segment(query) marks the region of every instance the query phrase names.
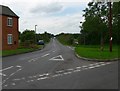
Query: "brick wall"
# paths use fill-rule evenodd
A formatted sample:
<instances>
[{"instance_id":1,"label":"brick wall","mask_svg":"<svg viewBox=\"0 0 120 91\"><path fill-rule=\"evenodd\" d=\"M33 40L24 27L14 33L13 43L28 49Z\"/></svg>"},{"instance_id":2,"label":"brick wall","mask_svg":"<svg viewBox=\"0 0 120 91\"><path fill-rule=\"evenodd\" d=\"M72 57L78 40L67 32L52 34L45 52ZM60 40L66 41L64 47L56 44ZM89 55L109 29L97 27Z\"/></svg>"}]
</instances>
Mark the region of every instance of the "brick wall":
<instances>
[{"instance_id":1,"label":"brick wall","mask_svg":"<svg viewBox=\"0 0 120 91\"><path fill-rule=\"evenodd\" d=\"M2 49L5 50L10 50L18 48L18 18L14 17L10 17L13 18L13 26L12 27L8 26L7 25L7 20L8 16L2 16ZM8 34L12 34L13 38L12 44L8 44L7 40L7 36Z\"/></svg>"},{"instance_id":2,"label":"brick wall","mask_svg":"<svg viewBox=\"0 0 120 91\"><path fill-rule=\"evenodd\" d=\"M2 50L2 16L0 14L0 50Z\"/></svg>"}]
</instances>

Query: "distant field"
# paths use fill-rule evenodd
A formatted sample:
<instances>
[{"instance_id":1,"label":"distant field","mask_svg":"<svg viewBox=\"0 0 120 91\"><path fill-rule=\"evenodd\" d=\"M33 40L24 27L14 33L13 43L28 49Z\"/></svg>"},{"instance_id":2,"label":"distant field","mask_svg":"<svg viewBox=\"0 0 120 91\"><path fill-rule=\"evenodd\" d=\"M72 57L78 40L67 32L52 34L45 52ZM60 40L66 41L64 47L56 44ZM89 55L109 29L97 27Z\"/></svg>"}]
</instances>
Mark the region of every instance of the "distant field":
<instances>
[{"instance_id":1,"label":"distant field","mask_svg":"<svg viewBox=\"0 0 120 91\"><path fill-rule=\"evenodd\" d=\"M118 46L113 46L113 51L111 52L109 52L109 46L105 46L104 49L104 51L100 51L100 47L98 46L94 46L90 45L92 46L77 46L75 49L76 52L79 56L88 58L97 59L111 59L118 58Z\"/></svg>"}]
</instances>

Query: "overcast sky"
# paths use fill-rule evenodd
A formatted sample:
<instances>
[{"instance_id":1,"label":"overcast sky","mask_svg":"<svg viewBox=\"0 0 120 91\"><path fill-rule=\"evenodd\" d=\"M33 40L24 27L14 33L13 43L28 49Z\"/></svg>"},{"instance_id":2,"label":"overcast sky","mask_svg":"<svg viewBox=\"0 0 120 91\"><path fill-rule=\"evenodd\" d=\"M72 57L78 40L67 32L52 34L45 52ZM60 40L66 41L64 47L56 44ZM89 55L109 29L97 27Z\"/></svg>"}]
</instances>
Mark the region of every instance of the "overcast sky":
<instances>
[{"instance_id":1,"label":"overcast sky","mask_svg":"<svg viewBox=\"0 0 120 91\"><path fill-rule=\"evenodd\" d=\"M79 22L84 20L83 16L82 18L83 12L83 11L87 6L87 5L90 0L84 0L84 2L81 0L4 0L1 2L0 0L0 4L10 7L20 18L19 19L19 31L23 32L26 29L34 30L35 29L35 25L39 25L37 27L37 33L42 33L46 31L53 34L58 34L63 32L64 33L80 33Z\"/></svg>"}]
</instances>

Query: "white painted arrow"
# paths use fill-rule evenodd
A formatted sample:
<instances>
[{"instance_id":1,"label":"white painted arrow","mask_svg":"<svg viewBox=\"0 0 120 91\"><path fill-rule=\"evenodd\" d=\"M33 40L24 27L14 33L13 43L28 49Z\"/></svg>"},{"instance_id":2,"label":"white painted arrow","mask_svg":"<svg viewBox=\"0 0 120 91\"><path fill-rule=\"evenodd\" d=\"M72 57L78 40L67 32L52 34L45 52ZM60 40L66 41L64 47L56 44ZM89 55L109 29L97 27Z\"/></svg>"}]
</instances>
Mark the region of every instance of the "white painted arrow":
<instances>
[{"instance_id":1,"label":"white painted arrow","mask_svg":"<svg viewBox=\"0 0 120 91\"><path fill-rule=\"evenodd\" d=\"M61 56L63 55L59 55L57 56L56 56L48 60L51 60L60 61L64 61L63 57Z\"/></svg>"}]
</instances>

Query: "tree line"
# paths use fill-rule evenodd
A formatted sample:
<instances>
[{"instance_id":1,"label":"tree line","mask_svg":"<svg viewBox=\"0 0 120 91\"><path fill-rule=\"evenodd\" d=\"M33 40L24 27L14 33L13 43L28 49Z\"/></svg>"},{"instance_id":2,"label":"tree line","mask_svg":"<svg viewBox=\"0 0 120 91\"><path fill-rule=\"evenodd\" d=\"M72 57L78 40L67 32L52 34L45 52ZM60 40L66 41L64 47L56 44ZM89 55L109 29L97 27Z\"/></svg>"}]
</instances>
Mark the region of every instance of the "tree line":
<instances>
[{"instance_id":1,"label":"tree line","mask_svg":"<svg viewBox=\"0 0 120 91\"><path fill-rule=\"evenodd\" d=\"M42 40L46 43L48 43L53 35L54 34L51 34L46 32L39 34L41 33L37 34L36 34L34 30L30 30L26 29L26 30L21 33L22 32L19 32L19 36L20 44L21 45L25 47L28 47L35 46L39 40Z\"/></svg>"},{"instance_id":2,"label":"tree line","mask_svg":"<svg viewBox=\"0 0 120 91\"><path fill-rule=\"evenodd\" d=\"M107 3L103 2L90 2L89 1L88 6L84 11L83 9L84 15L82 16L86 19L85 20L84 22L79 22L83 25L80 26L81 30L80 32L81 34L81 43L84 44L88 45L89 44L93 45L94 44L100 44L100 43L104 44L108 44L110 39L109 32L109 7L110 9L108 1ZM120 2L113 2L112 5L112 33L113 43L116 44L120 43L119 37L120 35L120 28L118 28L120 25L119 21L120 7Z\"/></svg>"},{"instance_id":3,"label":"tree line","mask_svg":"<svg viewBox=\"0 0 120 91\"><path fill-rule=\"evenodd\" d=\"M100 45L104 46L105 44L108 45L109 43L110 38L109 23L109 4L108 2L104 3L106 2L89 2L88 5L88 7L83 10L83 16L85 20L83 21L85 22L81 22L80 20L80 34L66 34L62 33L58 35L57 36L58 40L62 43L65 44L65 43L70 45L74 44L74 40L78 41L79 44L84 45ZM120 37L120 15L119 17L120 11L120 2L113 2L112 5L112 32L113 44L120 44L119 35Z\"/></svg>"}]
</instances>

